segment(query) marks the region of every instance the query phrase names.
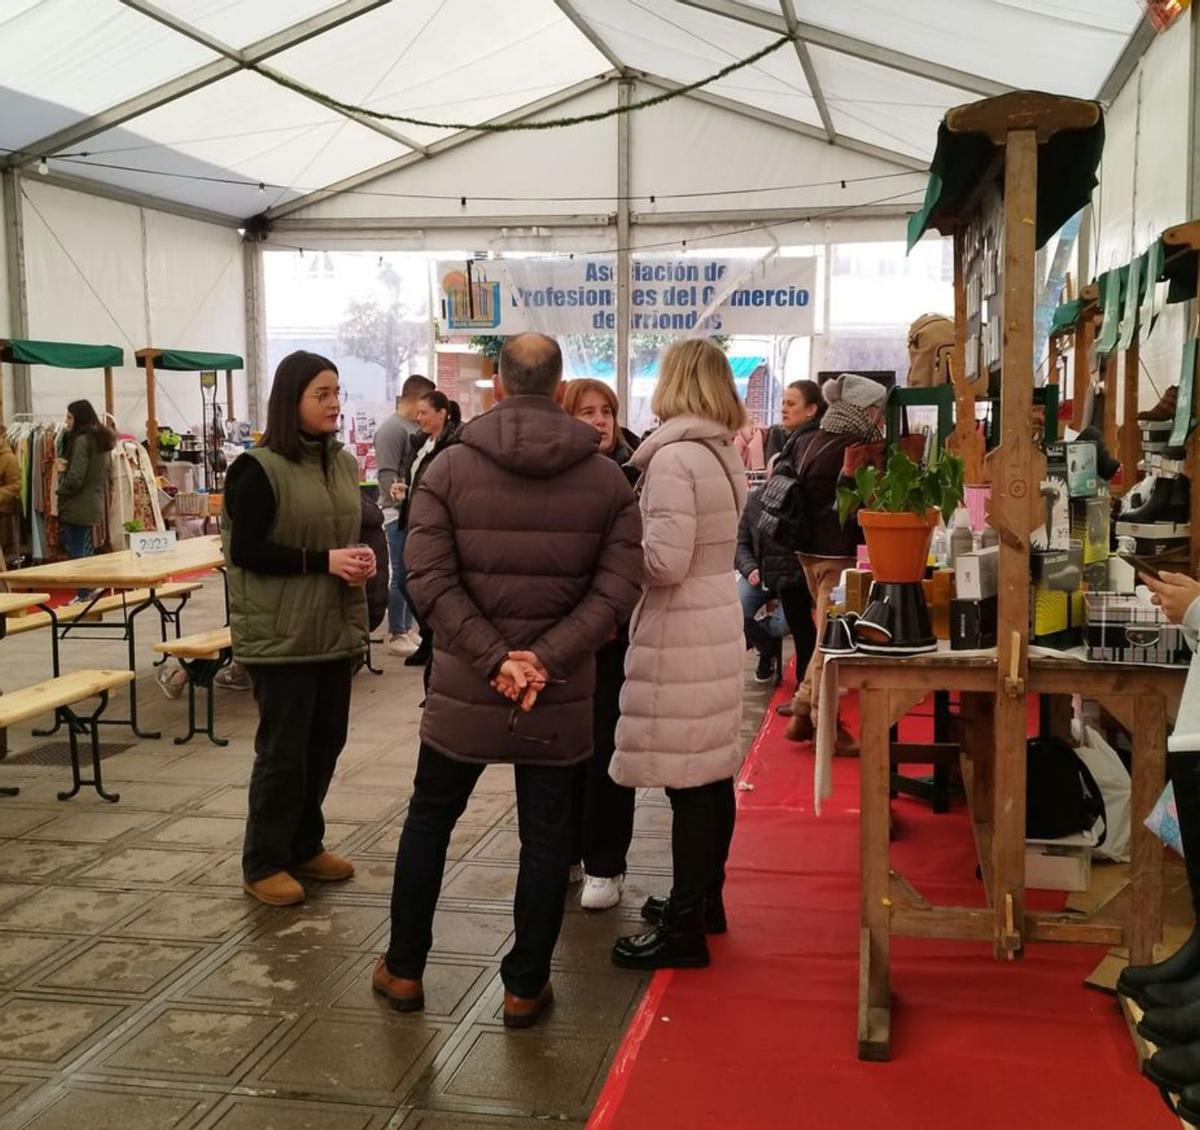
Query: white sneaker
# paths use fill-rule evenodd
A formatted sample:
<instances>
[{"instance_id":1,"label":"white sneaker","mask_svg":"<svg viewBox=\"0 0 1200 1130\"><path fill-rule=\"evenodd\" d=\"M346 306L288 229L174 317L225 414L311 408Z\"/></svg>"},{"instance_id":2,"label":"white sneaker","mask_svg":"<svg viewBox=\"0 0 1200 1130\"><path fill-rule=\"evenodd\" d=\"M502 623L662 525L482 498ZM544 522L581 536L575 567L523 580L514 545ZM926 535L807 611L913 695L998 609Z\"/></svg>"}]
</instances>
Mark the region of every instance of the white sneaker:
<instances>
[{"instance_id":1,"label":"white sneaker","mask_svg":"<svg viewBox=\"0 0 1200 1130\"><path fill-rule=\"evenodd\" d=\"M386 645L387 652L391 655L400 658L407 658L416 652L419 645L419 639L414 630L394 636Z\"/></svg>"},{"instance_id":2,"label":"white sneaker","mask_svg":"<svg viewBox=\"0 0 1200 1130\"><path fill-rule=\"evenodd\" d=\"M581 896L581 905L585 910L600 911L614 907L620 902L623 886L623 876L611 877L602 877L586 876Z\"/></svg>"},{"instance_id":3,"label":"white sneaker","mask_svg":"<svg viewBox=\"0 0 1200 1130\"><path fill-rule=\"evenodd\" d=\"M187 675L181 668L171 665L166 665L158 670L155 677L158 686L166 698L173 700L181 697L187 685Z\"/></svg>"},{"instance_id":4,"label":"white sneaker","mask_svg":"<svg viewBox=\"0 0 1200 1130\"><path fill-rule=\"evenodd\" d=\"M585 878L584 867L580 864L572 864L569 870L569 875L568 879L569 885L575 885L583 882Z\"/></svg>"}]
</instances>

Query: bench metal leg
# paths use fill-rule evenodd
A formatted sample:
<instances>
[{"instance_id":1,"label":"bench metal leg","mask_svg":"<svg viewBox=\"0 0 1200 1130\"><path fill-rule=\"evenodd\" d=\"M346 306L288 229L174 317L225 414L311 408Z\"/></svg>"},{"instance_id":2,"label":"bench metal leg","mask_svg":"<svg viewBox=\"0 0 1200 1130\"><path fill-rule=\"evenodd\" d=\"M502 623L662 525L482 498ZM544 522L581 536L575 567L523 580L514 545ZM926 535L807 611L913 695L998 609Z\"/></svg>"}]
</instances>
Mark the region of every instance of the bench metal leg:
<instances>
[{"instance_id":1,"label":"bench metal leg","mask_svg":"<svg viewBox=\"0 0 1200 1130\"><path fill-rule=\"evenodd\" d=\"M179 745L185 744L198 734L206 734L213 744L222 747L229 745L228 740L216 736L214 730L214 681L217 673L232 661L232 649L225 649L217 659L206 659L180 660L180 664L188 679L188 730L185 736L174 738L174 744ZM195 700L197 687L203 688L206 695L206 725L202 728L196 725L196 705Z\"/></svg>"},{"instance_id":2,"label":"bench metal leg","mask_svg":"<svg viewBox=\"0 0 1200 1130\"><path fill-rule=\"evenodd\" d=\"M107 792L103 789L98 725L100 717L108 704L109 694L105 691L100 693L98 706L91 715L81 716L70 706L61 706L56 709L57 722L67 725L72 765L72 789L57 793L58 799L66 800L75 796L84 785L93 786L100 798L113 803L119 802L119 794ZM81 775L79 740L80 735L87 735L90 739L92 759L92 779L84 780Z\"/></svg>"},{"instance_id":3,"label":"bench metal leg","mask_svg":"<svg viewBox=\"0 0 1200 1130\"><path fill-rule=\"evenodd\" d=\"M383 675L382 669L375 667L373 663L373 645L376 641L368 635L365 656L366 654L365 663L366 669L373 674L378 675Z\"/></svg>"}]
</instances>

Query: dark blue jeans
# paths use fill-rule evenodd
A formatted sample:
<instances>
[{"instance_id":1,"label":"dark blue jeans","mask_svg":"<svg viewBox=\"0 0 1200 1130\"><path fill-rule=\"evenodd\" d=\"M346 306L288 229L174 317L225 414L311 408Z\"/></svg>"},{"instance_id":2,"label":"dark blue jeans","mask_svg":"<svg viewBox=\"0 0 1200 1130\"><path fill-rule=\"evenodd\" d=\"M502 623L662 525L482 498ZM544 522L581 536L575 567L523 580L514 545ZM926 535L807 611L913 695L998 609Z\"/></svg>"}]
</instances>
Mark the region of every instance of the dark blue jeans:
<instances>
[{"instance_id":1,"label":"dark blue jeans","mask_svg":"<svg viewBox=\"0 0 1200 1130\"><path fill-rule=\"evenodd\" d=\"M60 522L59 530L60 540L63 549L71 559L83 558L92 555L94 551L92 527L65 522ZM76 591L77 598L86 599L91 596L91 590L81 588Z\"/></svg>"},{"instance_id":2,"label":"dark blue jeans","mask_svg":"<svg viewBox=\"0 0 1200 1130\"><path fill-rule=\"evenodd\" d=\"M388 543L390 564L390 574L388 608L388 630L390 635L406 633L415 625L407 599L404 553L406 538L406 531L398 521L387 524L385 528Z\"/></svg>"},{"instance_id":3,"label":"dark blue jeans","mask_svg":"<svg viewBox=\"0 0 1200 1130\"><path fill-rule=\"evenodd\" d=\"M516 765L515 772L520 847L518 876L513 911L516 941L501 962L501 978L507 990L522 998L536 997L550 978L550 961L561 929L571 858L571 801L575 771L573 767ZM396 977L420 979L432 944L432 926L452 832L485 765L455 761L422 743L411 798L399 844L391 902L391 938L386 957L387 968Z\"/></svg>"}]
</instances>

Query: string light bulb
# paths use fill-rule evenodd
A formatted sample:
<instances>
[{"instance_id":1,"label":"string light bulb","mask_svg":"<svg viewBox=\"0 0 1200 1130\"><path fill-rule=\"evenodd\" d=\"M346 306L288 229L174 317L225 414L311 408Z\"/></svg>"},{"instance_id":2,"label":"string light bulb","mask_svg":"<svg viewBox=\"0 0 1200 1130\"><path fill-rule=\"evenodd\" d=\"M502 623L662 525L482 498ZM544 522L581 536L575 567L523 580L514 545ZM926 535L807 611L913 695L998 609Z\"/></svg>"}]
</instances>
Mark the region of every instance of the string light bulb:
<instances>
[{"instance_id":1,"label":"string light bulb","mask_svg":"<svg viewBox=\"0 0 1200 1130\"><path fill-rule=\"evenodd\" d=\"M266 193L266 187L264 182L259 182L257 192L258 197L261 198L265 197Z\"/></svg>"},{"instance_id":2,"label":"string light bulb","mask_svg":"<svg viewBox=\"0 0 1200 1130\"><path fill-rule=\"evenodd\" d=\"M38 174L44 176L48 174L49 170L47 159L43 157L39 159L37 170Z\"/></svg>"}]
</instances>

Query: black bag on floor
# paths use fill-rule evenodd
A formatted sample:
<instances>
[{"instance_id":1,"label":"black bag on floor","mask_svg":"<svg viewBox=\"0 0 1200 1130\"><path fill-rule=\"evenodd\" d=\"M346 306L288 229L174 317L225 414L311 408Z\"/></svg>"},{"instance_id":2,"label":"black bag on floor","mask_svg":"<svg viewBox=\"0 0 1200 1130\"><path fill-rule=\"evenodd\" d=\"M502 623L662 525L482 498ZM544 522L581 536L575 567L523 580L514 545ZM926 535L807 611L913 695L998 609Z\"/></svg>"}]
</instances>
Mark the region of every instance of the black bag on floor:
<instances>
[{"instance_id":1,"label":"black bag on floor","mask_svg":"<svg viewBox=\"0 0 1200 1130\"><path fill-rule=\"evenodd\" d=\"M1107 822L1102 794L1090 770L1067 743L1057 738L1032 738L1027 743L1027 786L1026 837L1036 839L1053 839L1078 835L1092 830L1098 819L1105 818L1105 825L1098 842L1103 844L1107 831Z\"/></svg>"}]
</instances>

